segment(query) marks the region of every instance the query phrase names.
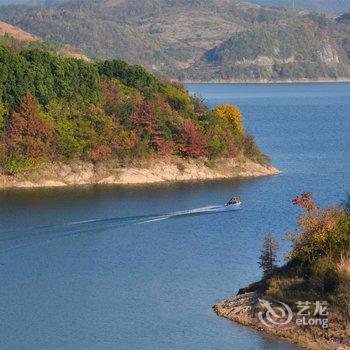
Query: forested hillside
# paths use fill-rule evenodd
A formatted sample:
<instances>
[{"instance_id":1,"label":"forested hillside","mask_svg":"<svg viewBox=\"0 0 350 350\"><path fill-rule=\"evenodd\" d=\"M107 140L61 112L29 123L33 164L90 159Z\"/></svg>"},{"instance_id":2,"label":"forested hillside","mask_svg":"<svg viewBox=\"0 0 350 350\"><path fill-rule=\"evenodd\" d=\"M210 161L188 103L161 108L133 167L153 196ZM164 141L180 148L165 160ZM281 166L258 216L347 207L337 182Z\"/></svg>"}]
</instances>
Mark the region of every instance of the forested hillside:
<instances>
[{"instance_id":1,"label":"forested hillside","mask_svg":"<svg viewBox=\"0 0 350 350\"><path fill-rule=\"evenodd\" d=\"M219 106L213 111L208 110L201 101L188 95L181 86L163 81L148 73L141 66L131 66L122 61L99 61L94 64L79 60L66 58L35 48L25 47L13 39L3 38L0 43L0 166L2 172L12 173L39 166L46 162L68 162L78 160L97 162L104 162L114 160L120 163L135 161L149 157L161 157L173 155L181 157L213 159L225 157L237 157L244 156L260 162L265 162L266 158L260 153L251 136L245 134L242 124L242 116L235 106Z\"/></svg>"},{"instance_id":2,"label":"forested hillside","mask_svg":"<svg viewBox=\"0 0 350 350\"><path fill-rule=\"evenodd\" d=\"M310 15L301 21L297 16L288 18L283 26L271 27L275 19L266 15L264 22L261 26L235 34L216 47L206 53L199 61L194 64L189 73L193 78L200 77L204 80L211 78L220 79L230 79L230 77L241 80L249 79L284 80L328 78L346 77L350 74L347 42L348 38L344 31L344 35L332 38L329 34L336 29L336 25L332 30L332 25L323 15Z\"/></svg>"},{"instance_id":3,"label":"forested hillside","mask_svg":"<svg viewBox=\"0 0 350 350\"><path fill-rule=\"evenodd\" d=\"M71 0L49 6L13 6L1 8L0 19L20 27L46 40L71 45L80 49L91 58L113 59L118 58L134 64L139 64L158 74L182 80L211 80L215 79L236 80L282 80L350 77L349 60L346 54L347 47L345 42L348 34L333 18L298 10L280 8L264 7L248 3L241 3L234 0L181 0L177 1L155 0L88 0Z\"/></svg>"}]
</instances>

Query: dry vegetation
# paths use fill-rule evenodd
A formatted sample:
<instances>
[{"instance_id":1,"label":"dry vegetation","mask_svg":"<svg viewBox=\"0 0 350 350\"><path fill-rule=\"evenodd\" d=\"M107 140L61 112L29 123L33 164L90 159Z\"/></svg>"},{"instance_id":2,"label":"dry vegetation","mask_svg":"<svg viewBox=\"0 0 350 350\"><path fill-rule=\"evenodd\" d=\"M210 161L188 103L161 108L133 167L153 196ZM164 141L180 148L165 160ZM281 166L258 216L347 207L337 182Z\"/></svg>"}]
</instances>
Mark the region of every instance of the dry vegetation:
<instances>
[{"instance_id":1,"label":"dry vegetation","mask_svg":"<svg viewBox=\"0 0 350 350\"><path fill-rule=\"evenodd\" d=\"M13 37L18 40L23 41L36 41L40 39L36 36L27 32L26 32L18 27L12 25L7 23L3 22L0 21L0 36L4 36L7 35Z\"/></svg>"}]
</instances>

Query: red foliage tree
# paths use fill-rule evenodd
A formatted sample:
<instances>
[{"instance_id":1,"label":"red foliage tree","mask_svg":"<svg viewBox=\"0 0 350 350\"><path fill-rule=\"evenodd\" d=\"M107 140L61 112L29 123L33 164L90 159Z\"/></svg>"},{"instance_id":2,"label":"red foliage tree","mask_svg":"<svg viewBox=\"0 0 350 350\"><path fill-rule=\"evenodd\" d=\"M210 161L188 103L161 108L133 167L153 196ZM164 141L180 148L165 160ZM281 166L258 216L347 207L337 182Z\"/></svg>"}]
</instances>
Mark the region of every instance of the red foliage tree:
<instances>
[{"instance_id":1,"label":"red foliage tree","mask_svg":"<svg viewBox=\"0 0 350 350\"><path fill-rule=\"evenodd\" d=\"M292 201L293 204L298 206L308 211L312 211L318 209L317 205L316 204L313 200L312 196L313 196L312 192L303 192L299 198L299 196L295 197Z\"/></svg>"},{"instance_id":2,"label":"red foliage tree","mask_svg":"<svg viewBox=\"0 0 350 350\"><path fill-rule=\"evenodd\" d=\"M23 98L16 111L12 113L10 124L7 134L7 147L10 154L16 154L26 159L36 160L48 158L51 158L53 154L53 134L54 134L52 126L41 118L40 113L40 108L34 97L28 92Z\"/></svg>"},{"instance_id":3,"label":"red foliage tree","mask_svg":"<svg viewBox=\"0 0 350 350\"><path fill-rule=\"evenodd\" d=\"M185 156L196 158L207 156L208 154L206 142L207 141L205 136L198 128L194 121L190 119L186 119L183 125L183 145L182 150Z\"/></svg>"},{"instance_id":4,"label":"red foliage tree","mask_svg":"<svg viewBox=\"0 0 350 350\"><path fill-rule=\"evenodd\" d=\"M133 114L131 118L133 125L139 136L145 132L149 138L149 142L152 147L157 150L159 154L164 155L171 154L173 150L174 146L173 142L164 140L163 132L160 127L155 108L154 104L148 101L136 99L138 101L134 101Z\"/></svg>"},{"instance_id":5,"label":"red foliage tree","mask_svg":"<svg viewBox=\"0 0 350 350\"><path fill-rule=\"evenodd\" d=\"M157 150L159 154L165 156L165 155L169 155L173 153L175 147L175 143L173 141L169 141L165 140L161 137L157 136L154 136L152 140L152 143Z\"/></svg>"},{"instance_id":6,"label":"red foliage tree","mask_svg":"<svg viewBox=\"0 0 350 350\"><path fill-rule=\"evenodd\" d=\"M134 126L137 131L141 133L143 129L147 131L150 135L156 133L159 128L158 121L156 116L154 107L151 102L147 101L142 101L141 103L137 103L133 109L133 113L131 119Z\"/></svg>"}]
</instances>

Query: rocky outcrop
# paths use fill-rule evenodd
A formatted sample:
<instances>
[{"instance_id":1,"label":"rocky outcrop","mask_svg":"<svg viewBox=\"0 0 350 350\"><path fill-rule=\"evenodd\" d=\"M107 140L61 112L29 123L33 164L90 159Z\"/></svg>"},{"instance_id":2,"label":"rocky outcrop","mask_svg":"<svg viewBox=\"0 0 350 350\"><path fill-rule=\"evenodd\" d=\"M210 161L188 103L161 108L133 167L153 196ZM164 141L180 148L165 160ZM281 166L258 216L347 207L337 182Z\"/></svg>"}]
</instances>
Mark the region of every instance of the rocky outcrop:
<instances>
[{"instance_id":1,"label":"rocky outcrop","mask_svg":"<svg viewBox=\"0 0 350 350\"><path fill-rule=\"evenodd\" d=\"M218 303L213 306L213 310L220 316L235 320L235 318L240 316L249 317L253 317L258 303L259 298L261 295L260 293L255 291L237 295L222 301Z\"/></svg>"},{"instance_id":2,"label":"rocky outcrop","mask_svg":"<svg viewBox=\"0 0 350 350\"><path fill-rule=\"evenodd\" d=\"M229 298L219 302L213 306L213 310L217 315L228 319L242 325L250 327L267 334L281 338L307 349L314 350L350 350L350 346L336 338L329 336L321 330L310 327L302 327L292 323L284 327L268 327L261 323L257 316L257 312L261 310L259 299L263 299L265 284L261 281L240 290L238 294Z\"/></svg>"},{"instance_id":3,"label":"rocky outcrop","mask_svg":"<svg viewBox=\"0 0 350 350\"><path fill-rule=\"evenodd\" d=\"M259 302L259 298L262 296L266 286L263 280L262 280L239 290L237 295L233 296L218 303L213 306L213 310L220 316L245 324L244 320L254 320L254 316Z\"/></svg>"},{"instance_id":4,"label":"rocky outcrop","mask_svg":"<svg viewBox=\"0 0 350 350\"><path fill-rule=\"evenodd\" d=\"M337 52L332 46L330 43L326 42L323 47L322 49L319 53L319 57L322 62L326 63L330 63L335 65L339 63L340 62L339 57Z\"/></svg>"},{"instance_id":5,"label":"rocky outcrop","mask_svg":"<svg viewBox=\"0 0 350 350\"><path fill-rule=\"evenodd\" d=\"M14 176L4 175L0 175L0 188L23 187L29 188L34 187L53 187L75 185L104 184L138 184L168 182L219 179L239 177L252 177L274 175L280 174L279 170L269 165L262 165L251 161L247 159L226 159L218 161L214 164L207 164L202 160L187 160L177 158L169 160L151 160L147 164L130 166L120 166L109 164L77 163L68 165L60 163L56 163L38 170L28 172Z\"/></svg>"}]
</instances>

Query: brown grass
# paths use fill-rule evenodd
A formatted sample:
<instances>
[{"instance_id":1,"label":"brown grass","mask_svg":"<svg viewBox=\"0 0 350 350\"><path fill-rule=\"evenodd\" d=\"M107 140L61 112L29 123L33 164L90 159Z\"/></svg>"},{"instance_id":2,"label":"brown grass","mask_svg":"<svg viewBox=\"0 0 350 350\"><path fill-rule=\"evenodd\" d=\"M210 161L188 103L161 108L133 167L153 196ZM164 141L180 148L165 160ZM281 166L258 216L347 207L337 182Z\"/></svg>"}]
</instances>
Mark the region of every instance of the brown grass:
<instances>
[{"instance_id":1,"label":"brown grass","mask_svg":"<svg viewBox=\"0 0 350 350\"><path fill-rule=\"evenodd\" d=\"M4 22L0 21L0 36L5 36L3 35L7 34L16 39L22 41L36 41L40 40L38 37L23 30L18 27L12 25Z\"/></svg>"}]
</instances>

